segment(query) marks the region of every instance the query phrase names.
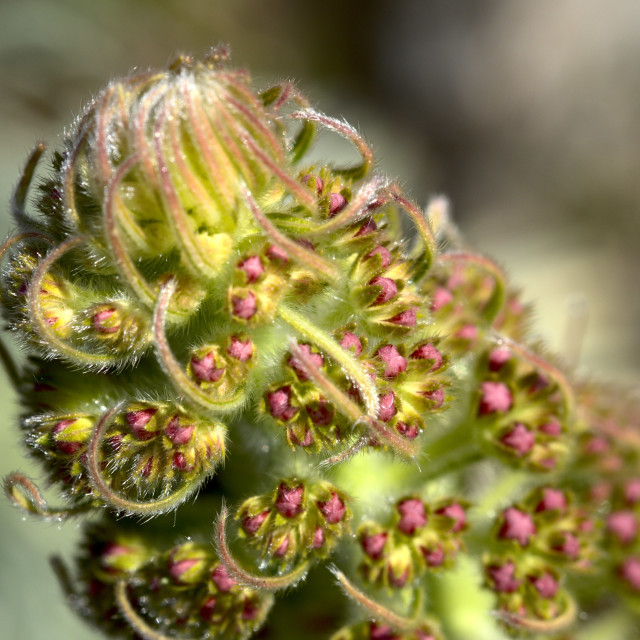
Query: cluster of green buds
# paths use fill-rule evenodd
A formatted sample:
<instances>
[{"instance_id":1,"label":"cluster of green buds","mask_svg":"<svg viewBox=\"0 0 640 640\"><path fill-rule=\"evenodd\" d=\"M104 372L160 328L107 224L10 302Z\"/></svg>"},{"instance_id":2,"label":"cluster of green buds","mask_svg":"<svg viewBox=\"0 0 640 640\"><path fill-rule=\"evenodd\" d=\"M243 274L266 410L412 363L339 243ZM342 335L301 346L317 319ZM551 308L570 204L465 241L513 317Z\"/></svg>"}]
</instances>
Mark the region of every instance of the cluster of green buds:
<instances>
[{"instance_id":1,"label":"cluster of green buds","mask_svg":"<svg viewBox=\"0 0 640 640\"><path fill-rule=\"evenodd\" d=\"M640 461L639 407L616 391L578 382L528 336L529 310L497 264L467 247L449 218L446 200L436 197L423 212L394 182L373 172L373 153L354 127L313 110L304 95L289 82L256 92L247 72L230 68L225 48L217 48L199 62L182 56L165 71L141 73L111 83L85 108L52 158L52 172L40 182L36 216L27 211L27 193L45 146L34 150L13 195L12 208L17 230L0 248L4 275L0 295L5 323L30 357L20 365L2 348L2 361L23 403L22 438L65 504L52 509L32 480L17 472L5 478L6 493L16 506L40 518L88 517L75 571L58 559L55 565L77 614L115 637L151 640L203 638L331 638L335 640L452 640L463 638L456 620L461 609L492 625L492 638L578 633L594 619L614 609L633 626L640 615ZM312 164L305 159L318 127L348 139L362 157L357 165ZM481 606L445 595L449 577L464 570ZM416 232L405 236L406 219Z\"/></svg>"}]
</instances>

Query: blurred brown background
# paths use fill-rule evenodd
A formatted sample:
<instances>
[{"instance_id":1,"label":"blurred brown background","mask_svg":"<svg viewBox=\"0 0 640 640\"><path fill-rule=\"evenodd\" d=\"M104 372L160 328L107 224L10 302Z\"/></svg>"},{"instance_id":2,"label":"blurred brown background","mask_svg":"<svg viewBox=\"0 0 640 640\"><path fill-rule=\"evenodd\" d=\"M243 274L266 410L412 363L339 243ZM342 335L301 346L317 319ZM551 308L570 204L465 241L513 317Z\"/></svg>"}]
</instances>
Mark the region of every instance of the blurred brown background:
<instances>
[{"instance_id":1,"label":"blurred brown background","mask_svg":"<svg viewBox=\"0 0 640 640\"><path fill-rule=\"evenodd\" d=\"M511 0L400 0L392 1L210 0L0 0L0 200L5 204L28 151L38 138L55 144L60 131L91 95L110 79L140 67L164 65L179 51L201 54L219 41L232 44L234 63L251 69L258 85L294 77L320 109L356 124L376 149L380 171L400 177L407 190L422 204L434 193L446 193L452 199L454 215L469 239L502 263L538 308L537 332L556 350L568 354L567 338L578 331L569 321L568 305L588 307L589 323L580 361L582 371L626 385L640 385L640 143L640 4L635 0L573 0L526 2ZM92 634L67 611L47 564L48 554L71 550L76 526L26 522L2 500L0 507L0 614L3 636L17 640L90 638ZM25 466L15 419L17 407L6 382L1 398L6 419L0 434L0 474ZM9 229L7 205L0 226L3 234Z\"/></svg>"}]
</instances>

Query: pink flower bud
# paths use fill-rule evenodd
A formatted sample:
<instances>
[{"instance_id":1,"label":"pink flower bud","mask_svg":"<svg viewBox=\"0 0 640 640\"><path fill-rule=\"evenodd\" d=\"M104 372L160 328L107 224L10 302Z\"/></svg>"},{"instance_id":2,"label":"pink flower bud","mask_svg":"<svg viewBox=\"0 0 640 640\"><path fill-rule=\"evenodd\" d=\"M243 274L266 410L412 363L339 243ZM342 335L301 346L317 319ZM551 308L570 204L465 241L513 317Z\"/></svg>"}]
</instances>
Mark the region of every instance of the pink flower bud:
<instances>
[{"instance_id":1,"label":"pink flower bud","mask_svg":"<svg viewBox=\"0 0 640 640\"><path fill-rule=\"evenodd\" d=\"M281 483L278 489L277 497L274 505L281 515L287 518L293 518L300 514L303 510L303 503L304 487L302 484L291 487L287 486L285 483Z\"/></svg>"},{"instance_id":2,"label":"pink flower bud","mask_svg":"<svg viewBox=\"0 0 640 640\"><path fill-rule=\"evenodd\" d=\"M180 417L176 415L169 422L164 431L165 435L169 438L174 445L181 445L185 444L191 440L195 427L193 424L185 425L180 425Z\"/></svg>"},{"instance_id":3,"label":"pink flower bud","mask_svg":"<svg viewBox=\"0 0 640 640\"><path fill-rule=\"evenodd\" d=\"M324 362L322 354L313 352L308 344L303 343L298 346L301 352L305 353L315 368L320 369ZM304 382L309 380L309 378L306 374L305 369L299 359L292 355L288 360L288 364L296 373L300 381Z\"/></svg>"},{"instance_id":4,"label":"pink flower bud","mask_svg":"<svg viewBox=\"0 0 640 640\"><path fill-rule=\"evenodd\" d=\"M518 590L518 589L522 581L515 579L515 564L510 561L501 566L489 566L487 570L489 576L494 584L494 591L501 593L512 593Z\"/></svg>"},{"instance_id":5,"label":"pink flower bud","mask_svg":"<svg viewBox=\"0 0 640 640\"><path fill-rule=\"evenodd\" d=\"M429 371L435 371L441 368L443 363L443 358L441 353L432 343L428 343L416 348L411 354L409 358L421 360L433 360L434 364Z\"/></svg>"},{"instance_id":6,"label":"pink flower bud","mask_svg":"<svg viewBox=\"0 0 640 640\"><path fill-rule=\"evenodd\" d=\"M565 512L567 505L566 497L563 491L552 488L544 488L542 491L542 497L536 508L536 512L555 511Z\"/></svg>"},{"instance_id":7,"label":"pink flower bud","mask_svg":"<svg viewBox=\"0 0 640 640\"><path fill-rule=\"evenodd\" d=\"M420 551L427 565L428 566L434 568L438 567L442 565L444 561L444 551L441 544L436 543L435 547L420 547Z\"/></svg>"},{"instance_id":8,"label":"pink flower bud","mask_svg":"<svg viewBox=\"0 0 640 640\"><path fill-rule=\"evenodd\" d=\"M400 640L401 636L393 631L391 627L385 624L380 624L375 622L371 622L369 628L369 636L370 640Z\"/></svg>"},{"instance_id":9,"label":"pink flower bud","mask_svg":"<svg viewBox=\"0 0 640 640\"><path fill-rule=\"evenodd\" d=\"M373 256L378 255L380 256L382 269L386 269L390 265L392 260L391 254L383 245L378 245L372 250L367 254L366 258L369 259L373 258Z\"/></svg>"},{"instance_id":10,"label":"pink flower bud","mask_svg":"<svg viewBox=\"0 0 640 640\"><path fill-rule=\"evenodd\" d=\"M273 392L267 394L267 402L270 413L274 418L282 421L287 422L296 414L298 410L290 404L291 394L291 388L288 386L284 386Z\"/></svg>"},{"instance_id":11,"label":"pink flower bud","mask_svg":"<svg viewBox=\"0 0 640 640\"><path fill-rule=\"evenodd\" d=\"M623 580L635 591L640 592L640 558L633 556L629 556L624 561L620 569L620 574Z\"/></svg>"},{"instance_id":12,"label":"pink flower bud","mask_svg":"<svg viewBox=\"0 0 640 640\"><path fill-rule=\"evenodd\" d=\"M634 504L640 501L640 479L636 478L627 482L624 487L624 492L625 500L630 504Z\"/></svg>"},{"instance_id":13,"label":"pink flower bud","mask_svg":"<svg viewBox=\"0 0 640 640\"><path fill-rule=\"evenodd\" d=\"M71 436L73 435L71 427L77 423L77 419L64 419L66 420L59 421L51 430L56 446L60 452L70 456L76 454L84 447L84 442L70 439L68 440L64 438L67 433Z\"/></svg>"},{"instance_id":14,"label":"pink flower bud","mask_svg":"<svg viewBox=\"0 0 640 640\"><path fill-rule=\"evenodd\" d=\"M369 218L359 229L354 235L354 237L361 237L372 233L377 230L377 226L373 218Z\"/></svg>"},{"instance_id":15,"label":"pink flower bud","mask_svg":"<svg viewBox=\"0 0 640 640\"><path fill-rule=\"evenodd\" d=\"M527 546L530 538L535 535L537 531L533 520L529 514L515 508L511 507L504 511L503 516L504 521L499 533L499 537L506 540L515 540L523 547Z\"/></svg>"},{"instance_id":16,"label":"pink flower bud","mask_svg":"<svg viewBox=\"0 0 640 640\"><path fill-rule=\"evenodd\" d=\"M148 440L152 438L156 435L156 432L148 427L152 419L157 412L157 408L149 408L131 411L126 413L125 419L131 431L138 440Z\"/></svg>"},{"instance_id":17,"label":"pink flower bud","mask_svg":"<svg viewBox=\"0 0 640 640\"><path fill-rule=\"evenodd\" d=\"M249 290L244 296L233 295L231 299L232 311L233 316L244 320L248 320L254 316L257 311L257 303L255 294Z\"/></svg>"},{"instance_id":18,"label":"pink flower bud","mask_svg":"<svg viewBox=\"0 0 640 640\"><path fill-rule=\"evenodd\" d=\"M382 422L387 422L393 418L397 414L397 409L395 405L395 395L393 391L386 392L386 394L379 396L379 402L378 417Z\"/></svg>"},{"instance_id":19,"label":"pink flower bud","mask_svg":"<svg viewBox=\"0 0 640 640\"><path fill-rule=\"evenodd\" d=\"M497 347L490 352L489 357L489 363L488 361L489 368L493 373L499 370L511 359L512 355L511 351L506 347Z\"/></svg>"},{"instance_id":20,"label":"pink flower bud","mask_svg":"<svg viewBox=\"0 0 640 640\"><path fill-rule=\"evenodd\" d=\"M254 348L252 341L248 338L245 342L236 336L231 336L231 343L227 350L229 356L242 362L245 362L252 357Z\"/></svg>"},{"instance_id":21,"label":"pink flower bud","mask_svg":"<svg viewBox=\"0 0 640 640\"><path fill-rule=\"evenodd\" d=\"M454 333L455 337L462 340L473 341L477 339L479 333L478 329L475 325L471 324L464 324L459 330Z\"/></svg>"},{"instance_id":22,"label":"pink flower bud","mask_svg":"<svg viewBox=\"0 0 640 640\"><path fill-rule=\"evenodd\" d=\"M99 333L106 334L110 334L117 333L121 327L121 323L119 320L119 315L115 307L102 307L93 314L92 319L93 328Z\"/></svg>"},{"instance_id":23,"label":"pink flower bud","mask_svg":"<svg viewBox=\"0 0 640 640\"><path fill-rule=\"evenodd\" d=\"M342 194L338 193L331 193L329 197L329 213L330 217L331 217L339 212L344 209L347 204L347 200Z\"/></svg>"},{"instance_id":24,"label":"pink flower bud","mask_svg":"<svg viewBox=\"0 0 640 640\"><path fill-rule=\"evenodd\" d=\"M305 408L314 426L327 426L333 421L334 415L333 407L324 399L322 397L318 403L306 405Z\"/></svg>"},{"instance_id":25,"label":"pink flower bud","mask_svg":"<svg viewBox=\"0 0 640 640\"><path fill-rule=\"evenodd\" d=\"M211 579L214 583L220 592L227 592L238 583L229 575L225 565L220 565L215 568L211 575Z\"/></svg>"},{"instance_id":26,"label":"pink flower bud","mask_svg":"<svg viewBox=\"0 0 640 640\"><path fill-rule=\"evenodd\" d=\"M293 429L289 429L288 433L290 439L293 444L298 446L307 447L313 444L315 440L311 431L306 427L305 428L304 435L301 441Z\"/></svg>"},{"instance_id":27,"label":"pink flower bud","mask_svg":"<svg viewBox=\"0 0 640 640\"><path fill-rule=\"evenodd\" d=\"M395 427L398 433L411 440L415 439L419 434L419 427L415 424L408 424L402 421L398 421Z\"/></svg>"},{"instance_id":28,"label":"pink flower bud","mask_svg":"<svg viewBox=\"0 0 640 640\"><path fill-rule=\"evenodd\" d=\"M427 522L425 511L424 503L420 500L416 498L409 498L398 503L397 508L400 515L400 519L397 526L400 531L407 535L413 535L416 530L424 526Z\"/></svg>"},{"instance_id":29,"label":"pink flower bud","mask_svg":"<svg viewBox=\"0 0 640 640\"><path fill-rule=\"evenodd\" d=\"M193 374L199 381L210 383L216 382L221 378L225 371L225 367L219 368L216 367L215 357L213 351L209 351L203 357L192 356L190 363Z\"/></svg>"},{"instance_id":30,"label":"pink flower bud","mask_svg":"<svg viewBox=\"0 0 640 640\"><path fill-rule=\"evenodd\" d=\"M561 542L554 544L552 548L556 551L562 554L573 561L578 558L580 554L580 541L572 532L561 532Z\"/></svg>"},{"instance_id":31,"label":"pink flower bud","mask_svg":"<svg viewBox=\"0 0 640 640\"><path fill-rule=\"evenodd\" d=\"M302 180L303 184L307 184L313 187L318 195L321 193L324 188L324 181L319 177L308 174L304 176L303 175Z\"/></svg>"},{"instance_id":32,"label":"pink flower bud","mask_svg":"<svg viewBox=\"0 0 640 640\"><path fill-rule=\"evenodd\" d=\"M415 327L417 323L417 307L412 307L408 309L387 320L387 322L398 325L398 326Z\"/></svg>"},{"instance_id":33,"label":"pink flower bud","mask_svg":"<svg viewBox=\"0 0 640 640\"><path fill-rule=\"evenodd\" d=\"M484 415L497 412L504 413L510 410L513 403L513 398L510 390L504 383L498 382L486 381L481 384L481 396L479 410L479 415Z\"/></svg>"},{"instance_id":34,"label":"pink flower bud","mask_svg":"<svg viewBox=\"0 0 640 640\"><path fill-rule=\"evenodd\" d=\"M607 529L618 539L621 544L626 545L634 541L638 533L638 520L634 512L629 510L619 510L610 514L607 519Z\"/></svg>"},{"instance_id":35,"label":"pink flower bud","mask_svg":"<svg viewBox=\"0 0 640 640\"><path fill-rule=\"evenodd\" d=\"M543 424L539 427L539 431L540 431L550 436L554 436L555 437L560 436L562 432L562 428L559 422L555 420L552 420Z\"/></svg>"},{"instance_id":36,"label":"pink flower bud","mask_svg":"<svg viewBox=\"0 0 640 640\"><path fill-rule=\"evenodd\" d=\"M322 547L324 543L324 533L323 528L319 526L315 528L312 545L313 549L318 549Z\"/></svg>"},{"instance_id":37,"label":"pink flower bud","mask_svg":"<svg viewBox=\"0 0 640 640\"><path fill-rule=\"evenodd\" d=\"M253 255L245 259L238 264L238 268L244 272L248 283L254 283L261 277L265 270L263 265L259 256Z\"/></svg>"},{"instance_id":38,"label":"pink flower bud","mask_svg":"<svg viewBox=\"0 0 640 640\"><path fill-rule=\"evenodd\" d=\"M245 532L250 535L254 535L260 528L264 522L270 514L270 510L267 509L260 513L252 516L250 515L245 516L242 521L242 527Z\"/></svg>"},{"instance_id":39,"label":"pink flower bud","mask_svg":"<svg viewBox=\"0 0 640 640\"><path fill-rule=\"evenodd\" d=\"M387 566L387 574L389 582L392 587L400 588L404 587L407 582L409 575L409 566L395 566L391 564Z\"/></svg>"},{"instance_id":40,"label":"pink flower bud","mask_svg":"<svg viewBox=\"0 0 640 640\"><path fill-rule=\"evenodd\" d=\"M259 608L252 600L246 597L243 604L242 617L243 620L254 620L258 616L259 612Z\"/></svg>"},{"instance_id":41,"label":"pink flower bud","mask_svg":"<svg viewBox=\"0 0 640 640\"><path fill-rule=\"evenodd\" d=\"M286 263L289 259L287 253L279 247L275 245L271 245L266 251L266 254L269 259L275 262Z\"/></svg>"},{"instance_id":42,"label":"pink flower bud","mask_svg":"<svg viewBox=\"0 0 640 640\"><path fill-rule=\"evenodd\" d=\"M362 547L366 555L370 557L373 560L379 560L382 556L386 542L388 537L388 533L383 531L379 533L371 535L363 535L361 542Z\"/></svg>"},{"instance_id":43,"label":"pink flower bud","mask_svg":"<svg viewBox=\"0 0 640 640\"><path fill-rule=\"evenodd\" d=\"M406 370L407 366L407 361L399 352L396 346L392 345L386 345L379 348L376 354L381 361L385 364L384 377L387 378L393 378Z\"/></svg>"},{"instance_id":44,"label":"pink flower bud","mask_svg":"<svg viewBox=\"0 0 640 640\"><path fill-rule=\"evenodd\" d=\"M466 511L463 506L456 502L445 506L437 510L436 513L451 519L454 521L450 531L456 533L464 529L467 523L466 516Z\"/></svg>"},{"instance_id":45,"label":"pink flower bud","mask_svg":"<svg viewBox=\"0 0 640 640\"><path fill-rule=\"evenodd\" d=\"M288 550L290 543L290 539L287 535L280 543L274 551L274 555L277 557L281 557L285 556Z\"/></svg>"},{"instance_id":46,"label":"pink flower bud","mask_svg":"<svg viewBox=\"0 0 640 640\"><path fill-rule=\"evenodd\" d=\"M531 581L533 585L543 599L553 599L558 591L558 584L554 577L548 571Z\"/></svg>"},{"instance_id":47,"label":"pink flower bud","mask_svg":"<svg viewBox=\"0 0 640 640\"><path fill-rule=\"evenodd\" d=\"M520 457L524 456L531 451L535 444L535 435L521 423L516 423L511 430L500 439L500 442L504 445L509 448Z\"/></svg>"},{"instance_id":48,"label":"pink flower bud","mask_svg":"<svg viewBox=\"0 0 640 640\"><path fill-rule=\"evenodd\" d=\"M431 409L437 409L441 407L444 403L445 397L444 390L440 387L420 392L420 395L431 402Z\"/></svg>"},{"instance_id":49,"label":"pink flower bud","mask_svg":"<svg viewBox=\"0 0 640 640\"><path fill-rule=\"evenodd\" d=\"M177 470L183 472L188 472L193 470L193 464L187 459L186 455L182 452L178 451L173 454L172 461L172 467Z\"/></svg>"},{"instance_id":50,"label":"pink flower bud","mask_svg":"<svg viewBox=\"0 0 640 640\"><path fill-rule=\"evenodd\" d=\"M345 505L336 492L331 492L331 496L329 500L324 502L318 501L317 506L328 524L335 524L341 521L345 515L346 509Z\"/></svg>"},{"instance_id":51,"label":"pink flower bud","mask_svg":"<svg viewBox=\"0 0 640 640\"><path fill-rule=\"evenodd\" d=\"M213 615L215 610L216 604L216 598L212 597L208 597L202 605L199 610L199 614L202 619L211 624Z\"/></svg>"},{"instance_id":52,"label":"pink flower bud","mask_svg":"<svg viewBox=\"0 0 640 640\"><path fill-rule=\"evenodd\" d=\"M360 339L354 334L346 331L339 344L346 350L352 350L355 357L361 356L362 350L362 344Z\"/></svg>"},{"instance_id":53,"label":"pink flower bud","mask_svg":"<svg viewBox=\"0 0 640 640\"><path fill-rule=\"evenodd\" d=\"M375 305L383 304L393 299L398 294L397 286L394 280L384 277L379 276L372 279L369 283L370 286L380 287L380 292L372 304Z\"/></svg>"},{"instance_id":54,"label":"pink flower bud","mask_svg":"<svg viewBox=\"0 0 640 640\"><path fill-rule=\"evenodd\" d=\"M437 287L434 292L432 298L430 308L432 312L436 312L443 307L453 301L453 295L448 289L441 287Z\"/></svg>"}]
</instances>

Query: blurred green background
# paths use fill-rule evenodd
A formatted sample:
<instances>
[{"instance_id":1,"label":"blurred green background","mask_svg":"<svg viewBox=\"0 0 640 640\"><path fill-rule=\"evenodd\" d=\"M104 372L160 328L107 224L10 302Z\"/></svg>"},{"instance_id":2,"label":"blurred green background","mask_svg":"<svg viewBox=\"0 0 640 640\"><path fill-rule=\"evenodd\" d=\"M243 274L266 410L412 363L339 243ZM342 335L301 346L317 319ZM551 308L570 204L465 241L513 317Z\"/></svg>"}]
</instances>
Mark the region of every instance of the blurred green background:
<instances>
[{"instance_id":1,"label":"blurred green background","mask_svg":"<svg viewBox=\"0 0 640 640\"><path fill-rule=\"evenodd\" d=\"M0 0L0 201L7 203L22 162L37 139L56 145L59 134L86 101L109 80L137 68L166 65L178 51L201 54L217 42L231 43L234 63L251 69L258 86L293 77L320 109L356 124L376 149L379 169L400 179L417 201L425 204L430 194L445 193L452 199L454 215L468 238L503 264L537 307L537 331L556 350L572 358L580 328L581 310L588 309L587 337L580 352L579 371L628 386L640 385L640 178L640 4L635 0L564 0L557 2L411 0L351 2L284 0ZM68 611L46 560L53 553L71 554L78 526L23 521L19 513L0 501L0 635L17 640L71 640L97 637ZM4 377L1 398L5 422L0 433L0 474L30 467L18 442L17 404ZM6 203L0 224L3 235L11 228ZM335 141L326 137L321 148L330 153Z\"/></svg>"}]
</instances>

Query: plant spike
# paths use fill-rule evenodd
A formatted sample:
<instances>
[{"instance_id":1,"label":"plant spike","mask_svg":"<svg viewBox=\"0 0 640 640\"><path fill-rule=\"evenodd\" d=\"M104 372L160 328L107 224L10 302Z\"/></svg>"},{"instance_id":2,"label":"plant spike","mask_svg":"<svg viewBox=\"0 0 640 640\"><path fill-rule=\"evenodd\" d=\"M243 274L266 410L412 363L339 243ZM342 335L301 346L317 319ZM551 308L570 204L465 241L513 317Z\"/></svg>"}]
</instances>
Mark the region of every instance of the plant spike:
<instances>
[{"instance_id":1,"label":"plant spike","mask_svg":"<svg viewBox=\"0 0 640 640\"><path fill-rule=\"evenodd\" d=\"M595 383L577 381L540 345L529 340L529 309L500 266L467 246L450 218L448 199L438 195L423 212L395 181L373 172L374 153L352 125L318 112L291 81L256 92L247 72L230 67L228 47L218 47L200 60L180 55L166 70L141 73L112 82L87 106L51 160L50 177L38 179L37 212L27 212L27 195L47 147L40 142L29 156L9 204L17 229L0 247L4 275L0 296L5 323L28 356L18 362L0 340L0 360L22 403L21 435L64 505L50 508L33 480L16 471L3 481L8 500L29 516L57 520L90 513L74 572L57 557L52 565L77 613L114 638L244 640L254 635L281 640L467 640L456 635L456 612L499 623L496 640L529 633L541 638L585 629L609 613L640 623L640 407L632 395ZM318 127L348 140L361 157L351 168L306 160ZM473 597L451 598L449 581L461 573ZM402 238L402 215L410 217L416 240Z\"/></svg>"}]
</instances>

